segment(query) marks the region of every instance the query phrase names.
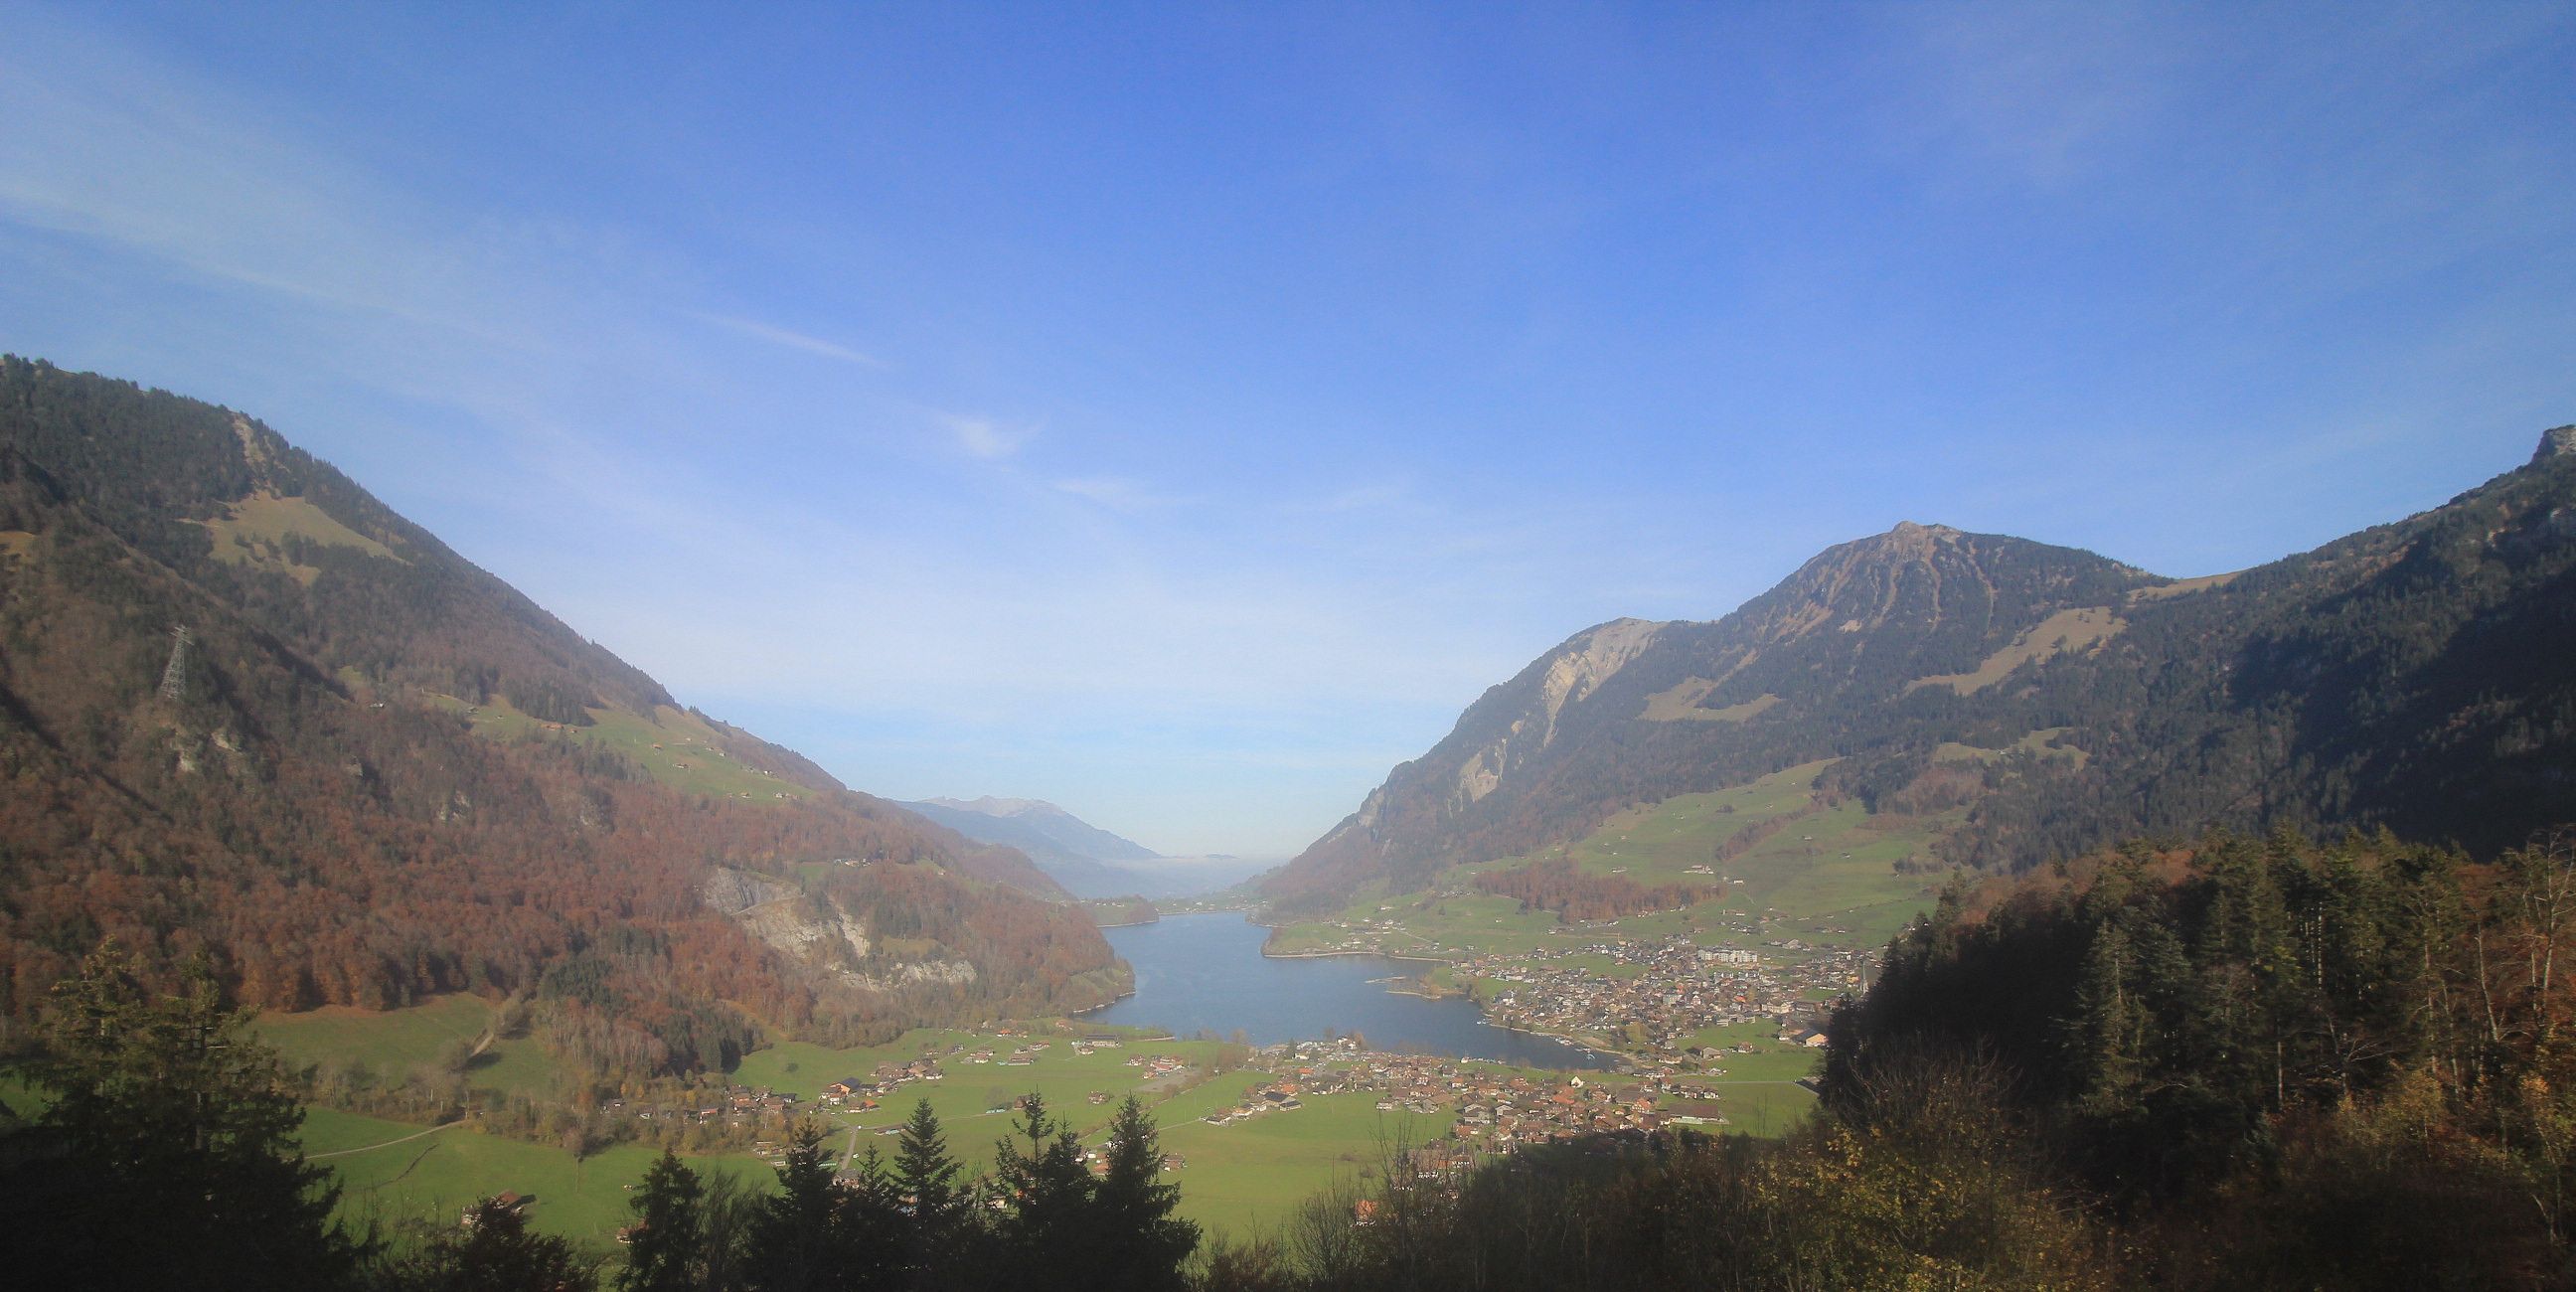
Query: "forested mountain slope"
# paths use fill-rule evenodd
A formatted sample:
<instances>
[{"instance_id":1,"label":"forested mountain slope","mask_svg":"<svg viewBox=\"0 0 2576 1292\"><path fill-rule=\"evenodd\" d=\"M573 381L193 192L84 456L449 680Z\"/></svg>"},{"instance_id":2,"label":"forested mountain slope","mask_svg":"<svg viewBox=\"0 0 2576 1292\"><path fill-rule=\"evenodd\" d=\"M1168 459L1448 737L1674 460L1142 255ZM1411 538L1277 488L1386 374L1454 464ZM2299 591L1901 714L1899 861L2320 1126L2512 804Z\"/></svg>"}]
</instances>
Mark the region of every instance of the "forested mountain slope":
<instances>
[{"instance_id":1,"label":"forested mountain slope","mask_svg":"<svg viewBox=\"0 0 2576 1292\"><path fill-rule=\"evenodd\" d=\"M322 1003L382 1007L448 989L531 994L636 1066L684 1069L715 1061L750 1035L752 1016L819 1035L883 1035L911 1021L1105 999L1121 971L1084 915L1008 886L1063 895L1019 854L977 843L842 786L800 757L708 719L256 421L191 399L11 358L0 361L0 967L0 1005L20 1014L104 935L162 965L204 951L246 1002L290 1009Z\"/></svg>"},{"instance_id":2,"label":"forested mountain slope","mask_svg":"<svg viewBox=\"0 0 2576 1292\"><path fill-rule=\"evenodd\" d=\"M1582 632L1473 704L1439 746L1395 771L1358 809L1269 883L1274 899L1312 905L1376 878L1416 887L1445 865L1508 856L1578 836L1614 810L1833 758L1818 788L1861 799L1872 811L1929 815L1969 805L1937 847L1952 862L2015 868L2137 834L2294 823L2375 824L2489 853L2576 813L2576 436L2550 431L2533 460L2438 509L2235 575L2176 582L2082 551L1913 523L1825 551L1766 594L1716 622L1615 621ZM2011 753L1981 761L1957 756L1962 747Z\"/></svg>"}]
</instances>

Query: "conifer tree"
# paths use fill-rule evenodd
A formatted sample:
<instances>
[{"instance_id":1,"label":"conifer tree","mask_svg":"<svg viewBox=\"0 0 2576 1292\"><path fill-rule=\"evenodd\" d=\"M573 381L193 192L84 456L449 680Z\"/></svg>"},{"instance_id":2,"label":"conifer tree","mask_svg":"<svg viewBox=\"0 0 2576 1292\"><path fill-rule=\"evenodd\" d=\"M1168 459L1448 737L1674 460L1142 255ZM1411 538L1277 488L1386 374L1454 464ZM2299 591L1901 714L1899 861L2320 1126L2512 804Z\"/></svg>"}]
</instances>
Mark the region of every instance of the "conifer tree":
<instances>
[{"instance_id":1,"label":"conifer tree","mask_svg":"<svg viewBox=\"0 0 2576 1292\"><path fill-rule=\"evenodd\" d=\"M336 1196L326 1169L304 1160L294 1139L303 1116L273 1052L246 1034L248 1014L223 1007L211 969L202 959L186 967L180 989L155 996L140 983L133 960L111 941L89 956L79 974L58 984L40 1033L45 1051L23 1071L51 1101L33 1122L0 1138L0 1211L10 1216L7 1276L31 1286L296 1289L330 1287L345 1279L366 1251L330 1223Z\"/></svg>"},{"instance_id":2,"label":"conifer tree","mask_svg":"<svg viewBox=\"0 0 2576 1292\"><path fill-rule=\"evenodd\" d=\"M809 1120L798 1125L777 1171L779 1190L762 1199L748 1226L746 1267L749 1280L757 1292L809 1292L836 1285L827 1280L839 1238L834 1208L833 1169L825 1159L820 1126Z\"/></svg>"},{"instance_id":3,"label":"conifer tree","mask_svg":"<svg viewBox=\"0 0 2576 1292\"><path fill-rule=\"evenodd\" d=\"M846 1285L853 1288L901 1288L909 1284L913 1229L888 1166L872 1145L855 1168L846 1169L839 1191L839 1215L842 1235L841 1258L856 1274L857 1281Z\"/></svg>"},{"instance_id":4,"label":"conifer tree","mask_svg":"<svg viewBox=\"0 0 2576 1292\"><path fill-rule=\"evenodd\" d=\"M1050 1286L1070 1286L1068 1279L1078 1280L1084 1267L1077 1259L1092 1239L1093 1181L1082 1160L1074 1130L1050 1117L1040 1096L1033 1092L1022 1099L1014 1135L1002 1138L996 1145L995 1180L1008 1209L1001 1236L1004 1259L1012 1277L1042 1280Z\"/></svg>"},{"instance_id":5,"label":"conifer tree","mask_svg":"<svg viewBox=\"0 0 2576 1292\"><path fill-rule=\"evenodd\" d=\"M897 1286L901 1277L900 1216L884 1166L873 1150L845 1179L837 1177L823 1146L821 1126L809 1121L799 1126L778 1171L779 1190L762 1200L747 1233L746 1274L755 1292L860 1292Z\"/></svg>"},{"instance_id":6,"label":"conifer tree","mask_svg":"<svg viewBox=\"0 0 2576 1292\"><path fill-rule=\"evenodd\" d=\"M1115 1115L1106 1152L1106 1170L1093 1192L1100 1286L1143 1290L1181 1288L1180 1263L1196 1248L1201 1234L1196 1224L1171 1217L1180 1200L1180 1188L1159 1181L1163 1161L1155 1126L1138 1100L1130 1094Z\"/></svg>"},{"instance_id":7,"label":"conifer tree","mask_svg":"<svg viewBox=\"0 0 2576 1292\"><path fill-rule=\"evenodd\" d=\"M520 1208L487 1197L476 1204L463 1227L438 1234L419 1252L390 1269L378 1271L373 1286L391 1292L589 1292L596 1284L592 1263L583 1260L567 1240L530 1232Z\"/></svg>"},{"instance_id":8,"label":"conifer tree","mask_svg":"<svg viewBox=\"0 0 2576 1292\"><path fill-rule=\"evenodd\" d=\"M702 1189L698 1177L667 1148L649 1169L629 1205L638 1217L629 1234L628 1263L617 1281L618 1292L692 1292L701 1286L703 1265L698 1209Z\"/></svg>"},{"instance_id":9,"label":"conifer tree","mask_svg":"<svg viewBox=\"0 0 2576 1292\"><path fill-rule=\"evenodd\" d=\"M2100 926L2085 956L2075 995L2076 1012L2069 1029L2069 1064L2081 1084L2078 1093L2090 1104L2106 1107L2126 1099L2137 1079L2143 1010L2130 986L2132 951L2128 936L2116 921Z\"/></svg>"},{"instance_id":10,"label":"conifer tree","mask_svg":"<svg viewBox=\"0 0 2576 1292\"><path fill-rule=\"evenodd\" d=\"M943 1129L927 1098L920 1100L904 1126L891 1175L890 1190L910 1211L906 1263L916 1285L929 1286L930 1275L953 1258L972 1219L970 1198L955 1185L961 1167L947 1152Z\"/></svg>"}]
</instances>

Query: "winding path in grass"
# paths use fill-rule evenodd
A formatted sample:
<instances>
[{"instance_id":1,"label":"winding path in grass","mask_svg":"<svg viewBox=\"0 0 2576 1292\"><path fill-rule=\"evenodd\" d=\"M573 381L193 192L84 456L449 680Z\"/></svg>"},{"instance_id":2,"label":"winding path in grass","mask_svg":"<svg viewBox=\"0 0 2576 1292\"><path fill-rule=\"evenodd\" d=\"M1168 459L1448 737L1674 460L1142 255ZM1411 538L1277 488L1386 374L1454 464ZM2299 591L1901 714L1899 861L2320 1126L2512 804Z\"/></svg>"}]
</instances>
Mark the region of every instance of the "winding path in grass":
<instances>
[{"instance_id":1,"label":"winding path in grass","mask_svg":"<svg viewBox=\"0 0 2576 1292\"><path fill-rule=\"evenodd\" d=\"M406 1136L369 1145L316 1154L307 1155L307 1160L320 1160L355 1154L409 1142L463 1124L463 1119L457 1119L428 1128Z\"/></svg>"}]
</instances>

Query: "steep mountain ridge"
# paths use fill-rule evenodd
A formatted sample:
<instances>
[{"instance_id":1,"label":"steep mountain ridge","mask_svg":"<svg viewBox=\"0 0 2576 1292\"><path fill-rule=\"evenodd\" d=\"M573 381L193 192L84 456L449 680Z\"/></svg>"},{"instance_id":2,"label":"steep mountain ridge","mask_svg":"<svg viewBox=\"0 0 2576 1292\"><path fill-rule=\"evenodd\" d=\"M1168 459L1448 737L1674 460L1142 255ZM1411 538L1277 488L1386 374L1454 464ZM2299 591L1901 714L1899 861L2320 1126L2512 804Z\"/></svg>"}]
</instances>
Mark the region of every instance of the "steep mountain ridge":
<instances>
[{"instance_id":1,"label":"steep mountain ridge","mask_svg":"<svg viewBox=\"0 0 2576 1292\"><path fill-rule=\"evenodd\" d=\"M882 1036L912 1021L1100 1000L1118 987L1114 959L1085 916L1002 885L1063 895L1025 860L846 789L803 758L685 709L659 686L252 419L175 395L12 358L0 360L0 825L0 1006L21 1013L100 936L115 936L159 967L203 951L248 1003L389 1006L444 990L521 993L639 1038L606 1049L676 1070L716 1063L763 1022L823 1037ZM792 887L807 906L885 933L809 956L769 943L707 898L707 877L728 868ZM905 966L963 964L925 981Z\"/></svg>"},{"instance_id":2,"label":"steep mountain ridge","mask_svg":"<svg viewBox=\"0 0 2576 1292\"><path fill-rule=\"evenodd\" d=\"M1780 769L1831 758L1821 788L1878 805L1927 773L1945 745L2006 749L2040 732L2077 757L2009 757L1984 770L1976 806L1939 849L1953 861L2016 867L2136 832L2281 822L2381 824L2488 848L2576 812L2565 756L2576 751L2576 512L2576 436L2551 431L2532 463L2431 512L2237 575L2177 582L2072 548L1909 523L1823 551L1772 589L1715 622L1616 621L1579 633L1470 705L1447 739L1393 774L1269 884L1275 900L1314 905L1377 878L1413 888L1447 865L1511 855L1575 837L1621 806L1744 784Z\"/></svg>"}]
</instances>

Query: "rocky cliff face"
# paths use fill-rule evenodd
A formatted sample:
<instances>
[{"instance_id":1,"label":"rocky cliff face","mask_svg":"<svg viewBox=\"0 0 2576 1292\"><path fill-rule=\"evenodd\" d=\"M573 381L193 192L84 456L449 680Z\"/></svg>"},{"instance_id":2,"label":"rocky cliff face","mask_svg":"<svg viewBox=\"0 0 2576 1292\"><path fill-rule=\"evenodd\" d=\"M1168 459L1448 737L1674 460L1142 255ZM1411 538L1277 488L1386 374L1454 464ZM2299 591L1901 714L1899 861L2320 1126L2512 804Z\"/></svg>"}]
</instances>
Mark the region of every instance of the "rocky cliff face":
<instances>
[{"instance_id":1,"label":"rocky cliff face","mask_svg":"<svg viewBox=\"0 0 2576 1292\"><path fill-rule=\"evenodd\" d=\"M703 884L702 895L709 907L723 914L755 938L816 971L836 977L844 986L871 993L892 994L917 985L961 986L975 982L979 973L972 962L954 957L901 956L880 950L864 921L833 897L808 895L792 885L728 868L719 868Z\"/></svg>"},{"instance_id":2,"label":"rocky cliff face","mask_svg":"<svg viewBox=\"0 0 2576 1292\"><path fill-rule=\"evenodd\" d=\"M2576 424L2549 429L2544 432L2533 459L2535 464L2557 458L2576 456Z\"/></svg>"}]
</instances>

